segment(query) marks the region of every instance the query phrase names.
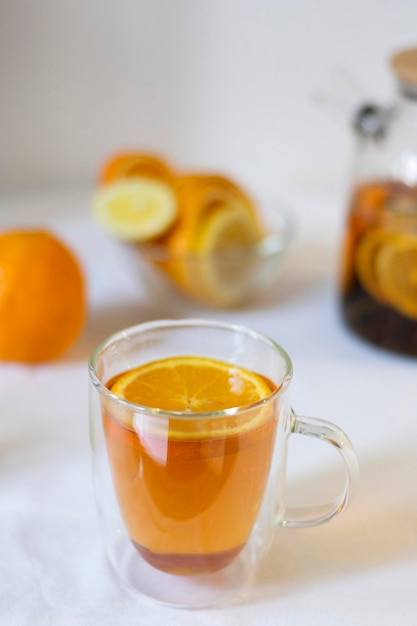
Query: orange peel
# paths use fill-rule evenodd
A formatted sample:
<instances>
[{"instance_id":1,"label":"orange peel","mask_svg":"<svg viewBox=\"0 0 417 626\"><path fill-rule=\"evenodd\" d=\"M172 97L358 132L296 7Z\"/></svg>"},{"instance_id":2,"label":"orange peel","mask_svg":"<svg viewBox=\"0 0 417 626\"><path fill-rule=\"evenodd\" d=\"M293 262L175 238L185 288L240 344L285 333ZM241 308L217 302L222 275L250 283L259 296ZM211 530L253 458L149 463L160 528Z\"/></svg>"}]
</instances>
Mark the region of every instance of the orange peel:
<instances>
[{"instance_id":1,"label":"orange peel","mask_svg":"<svg viewBox=\"0 0 417 626\"><path fill-rule=\"evenodd\" d=\"M100 184L106 184L118 179L129 178L136 178L140 177L161 180L169 184L173 183L175 178L175 174L169 164L158 156L145 153L132 151L132 152L127 151L118 153L106 162L100 174L99 179Z\"/></svg>"}]
</instances>

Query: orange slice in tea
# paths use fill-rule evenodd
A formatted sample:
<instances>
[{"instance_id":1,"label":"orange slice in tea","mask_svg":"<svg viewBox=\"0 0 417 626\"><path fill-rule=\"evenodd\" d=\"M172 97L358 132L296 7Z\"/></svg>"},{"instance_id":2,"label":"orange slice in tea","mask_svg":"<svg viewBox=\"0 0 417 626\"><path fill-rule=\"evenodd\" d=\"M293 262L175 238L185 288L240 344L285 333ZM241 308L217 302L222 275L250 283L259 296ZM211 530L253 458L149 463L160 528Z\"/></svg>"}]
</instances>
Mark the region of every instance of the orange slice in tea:
<instances>
[{"instance_id":1,"label":"orange slice in tea","mask_svg":"<svg viewBox=\"0 0 417 626\"><path fill-rule=\"evenodd\" d=\"M149 153L133 152L121 152L112 157L104 166L100 176L100 184L106 184L115 180L126 178L136 178L141 177L160 180L164 181L168 183L172 183L175 177L171 167L165 161L158 157Z\"/></svg>"},{"instance_id":2,"label":"orange slice in tea","mask_svg":"<svg viewBox=\"0 0 417 626\"><path fill-rule=\"evenodd\" d=\"M99 188L94 194L92 202L94 216L98 222L114 236L125 241L148 241L160 235L168 229L176 219L178 211L177 199L173 188L161 181L143 178L139 179L131 179L119 180Z\"/></svg>"},{"instance_id":3,"label":"orange slice in tea","mask_svg":"<svg viewBox=\"0 0 417 626\"><path fill-rule=\"evenodd\" d=\"M366 291L381 302L385 302L386 298L379 282L379 277L376 271L376 260L381 248L389 242L391 237L389 233L381 229L375 228L367 231L361 238L358 243L355 256L355 267L359 280Z\"/></svg>"},{"instance_id":4,"label":"orange slice in tea","mask_svg":"<svg viewBox=\"0 0 417 626\"><path fill-rule=\"evenodd\" d=\"M246 369L227 363L204 357L186 356L178 356L152 362L129 371L119 377L111 387L112 392L130 402L144 406L174 412L210 412L248 405L264 398L271 393L271 387L263 377Z\"/></svg>"},{"instance_id":5,"label":"orange slice in tea","mask_svg":"<svg viewBox=\"0 0 417 626\"><path fill-rule=\"evenodd\" d=\"M215 413L222 410L250 405L269 396L276 387L263 376L232 364L204 357L194 356L176 356L148 363L125 373L118 377L109 388L113 393L130 402L164 411L184 413ZM251 428L264 421L272 411L263 407L252 409L242 416L220 418L213 415L207 417L206 429L210 435L226 431L230 433ZM170 419L170 429L177 430L180 436L193 436L193 428L200 436L202 425L191 421ZM215 420L215 425L209 423Z\"/></svg>"},{"instance_id":6,"label":"orange slice in tea","mask_svg":"<svg viewBox=\"0 0 417 626\"><path fill-rule=\"evenodd\" d=\"M375 263L376 271L381 291L388 302L403 314L417 320L417 236L403 234L392 237L389 244L387 244L380 249Z\"/></svg>"}]
</instances>

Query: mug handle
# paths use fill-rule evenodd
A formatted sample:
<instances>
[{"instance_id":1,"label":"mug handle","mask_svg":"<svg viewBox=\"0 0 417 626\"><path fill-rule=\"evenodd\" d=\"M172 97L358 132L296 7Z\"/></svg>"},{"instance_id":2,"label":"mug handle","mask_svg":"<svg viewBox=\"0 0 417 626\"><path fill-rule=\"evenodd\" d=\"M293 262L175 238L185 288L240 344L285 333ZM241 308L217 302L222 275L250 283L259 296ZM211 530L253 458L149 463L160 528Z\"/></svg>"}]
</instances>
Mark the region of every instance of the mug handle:
<instances>
[{"instance_id":1,"label":"mug handle","mask_svg":"<svg viewBox=\"0 0 417 626\"><path fill-rule=\"evenodd\" d=\"M300 434L326 441L336 448L343 460L346 472L346 479L343 491L331 501L325 504L307 507L293 507L285 508L277 521L278 526L296 528L313 526L323 524L344 511L350 501L358 475L358 465L357 458L352 445L347 435L338 427L332 423L321 419L296 415L291 409L291 427L290 434Z\"/></svg>"}]
</instances>

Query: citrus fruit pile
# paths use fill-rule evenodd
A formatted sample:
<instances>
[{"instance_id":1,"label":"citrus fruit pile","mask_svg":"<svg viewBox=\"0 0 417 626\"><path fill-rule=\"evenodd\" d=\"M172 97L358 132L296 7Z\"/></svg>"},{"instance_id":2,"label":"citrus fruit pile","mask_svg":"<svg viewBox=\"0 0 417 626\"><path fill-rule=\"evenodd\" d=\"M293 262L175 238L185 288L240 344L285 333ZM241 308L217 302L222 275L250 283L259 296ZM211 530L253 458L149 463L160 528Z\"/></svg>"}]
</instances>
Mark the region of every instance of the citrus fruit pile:
<instances>
[{"instance_id":1,"label":"citrus fruit pile","mask_svg":"<svg viewBox=\"0 0 417 626\"><path fill-rule=\"evenodd\" d=\"M216 306L232 306L240 302L246 295L248 282L256 264L255 251L263 236L263 230L255 206L244 190L229 178L205 173L191 174L180 174L158 157L140 153L123 153L111 159L105 166L100 176L99 185L93 197L93 213L98 222L117 238L135 244L170 280L176 287L191 298Z\"/></svg>"},{"instance_id":2,"label":"citrus fruit pile","mask_svg":"<svg viewBox=\"0 0 417 626\"><path fill-rule=\"evenodd\" d=\"M72 251L52 234L42 230L10 230L0 234L0 360L34 363L51 360L63 354L76 339L82 328L86 312L85 289L83 274L79 264Z\"/></svg>"}]
</instances>

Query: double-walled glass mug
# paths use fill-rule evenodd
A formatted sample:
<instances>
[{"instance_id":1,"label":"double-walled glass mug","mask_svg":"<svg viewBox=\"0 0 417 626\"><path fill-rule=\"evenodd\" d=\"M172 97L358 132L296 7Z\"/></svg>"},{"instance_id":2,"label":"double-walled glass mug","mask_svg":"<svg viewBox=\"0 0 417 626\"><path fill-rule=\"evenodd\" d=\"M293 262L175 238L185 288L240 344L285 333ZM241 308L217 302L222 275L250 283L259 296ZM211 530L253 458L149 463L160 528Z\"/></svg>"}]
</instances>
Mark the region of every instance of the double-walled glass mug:
<instances>
[{"instance_id":1,"label":"double-walled glass mug","mask_svg":"<svg viewBox=\"0 0 417 626\"><path fill-rule=\"evenodd\" d=\"M96 350L90 361L91 399L90 408L95 490L108 555L117 574L130 586L145 596L161 603L183 607L203 607L225 602L246 590L260 560L266 553L276 527L305 527L324 523L342 512L347 506L357 474L357 460L348 437L334 424L317 419L297 416L290 407L289 389L292 376L292 364L286 352L272 340L246 327L211 321L186 319L157 321L142 324L113 335ZM149 405L133 403L114 393L112 384L128 372L154 368L154 363L174 364L172 373L161 392L161 397L181 383L175 364L183 359L190 363L214 363L212 380L199 381L199 394L203 395L216 384L215 369L226 375L232 389L247 384L263 390L260 398L244 406L211 409L203 412L158 409L158 390ZM342 492L331 503L300 509L287 508L283 498L288 438L293 432L327 441L339 451L347 474Z\"/></svg>"}]
</instances>

